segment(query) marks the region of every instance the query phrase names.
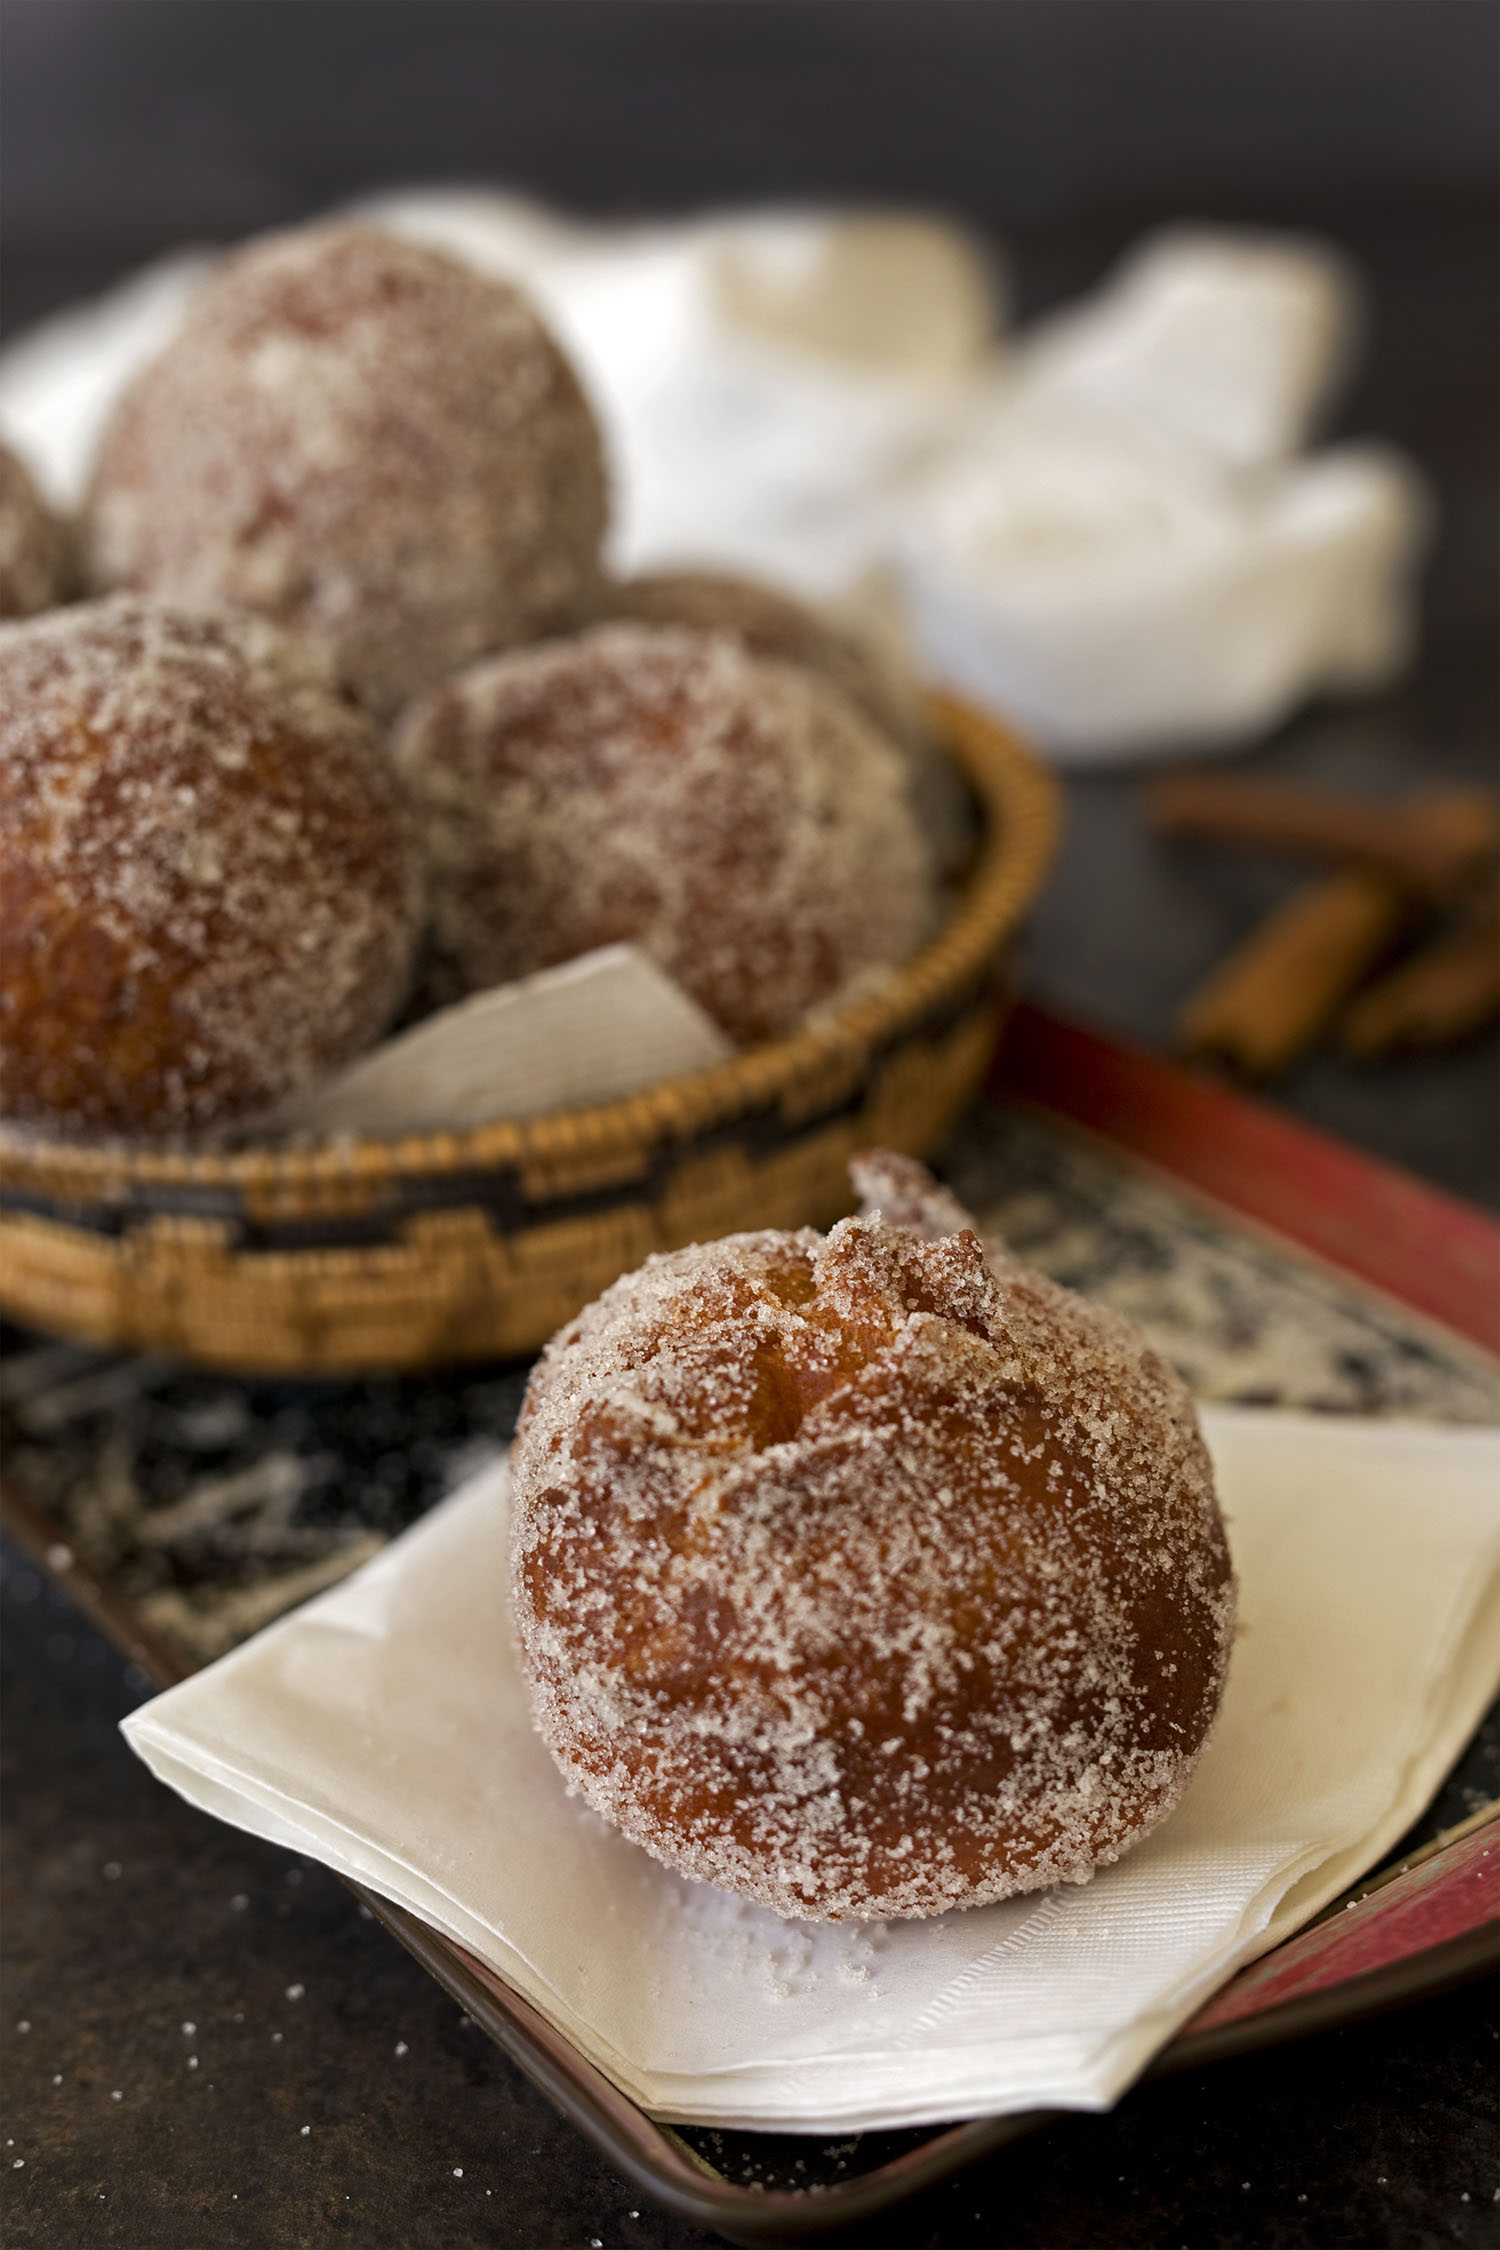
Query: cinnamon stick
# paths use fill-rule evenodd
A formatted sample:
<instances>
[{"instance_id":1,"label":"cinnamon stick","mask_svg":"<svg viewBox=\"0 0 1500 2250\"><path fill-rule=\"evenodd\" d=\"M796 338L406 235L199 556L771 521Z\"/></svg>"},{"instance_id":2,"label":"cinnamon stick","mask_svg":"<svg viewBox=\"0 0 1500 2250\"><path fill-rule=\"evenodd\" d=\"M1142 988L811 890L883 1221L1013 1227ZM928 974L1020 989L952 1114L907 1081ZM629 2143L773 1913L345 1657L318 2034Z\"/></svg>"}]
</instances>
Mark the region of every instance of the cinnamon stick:
<instances>
[{"instance_id":1,"label":"cinnamon stick","mask_svg":"<svg viewBox=\"0 0 1500 2250\"><path fill-rule=\"evenodd\" d=\"M1450 1046L1483 1030L1500 1012L1500 886L1491 885L1456 927L1432 940L1391 974L1376 983L1351 1006L1341 1022L1340 1043L1347 1056L1363 1061L1376 1060L1399 1051L1430 1051Z\"/></svg>"},{"instance_id":2,"label":"cinnamon stick","mask_svg":"<svg viewBox=\"0 0 1500 2250\"><path fill-rule=\"evenodd\" d=\"M1241 944L1189 1001L1177 1020L1181 1042L1190 1053L1216 1055L1251 1077L1269 1078L1306 1052L1409 919L1412 907L1404 887L1365 868L1351 868L1304 886Z\"/></svg>"},{"instance_id":3,"label":"cinnamon stick","mask_svg":"<svg viewBox=\"0 0 1500 2250\"><path fill-rule=\"evenodd\" d=\"M1144 792L1148 818L1166 833L1360 865L1418 892L1447 898L1485 873L1500 848L1500 805L1484 791L1458 788L1420 792L1392 803L1297 788L1279 782L1222 774L1184 773L1159 777Z\"/></svg>"}]
</instances>

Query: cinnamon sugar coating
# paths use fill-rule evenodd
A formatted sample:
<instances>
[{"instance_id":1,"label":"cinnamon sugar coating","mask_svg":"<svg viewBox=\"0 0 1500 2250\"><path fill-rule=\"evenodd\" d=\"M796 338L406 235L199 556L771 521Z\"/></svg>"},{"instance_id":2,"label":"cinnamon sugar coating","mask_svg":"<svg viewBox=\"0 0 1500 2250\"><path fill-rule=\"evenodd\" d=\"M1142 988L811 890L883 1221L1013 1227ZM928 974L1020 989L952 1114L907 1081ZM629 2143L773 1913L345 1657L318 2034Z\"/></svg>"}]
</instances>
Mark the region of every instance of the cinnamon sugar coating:
<instances>
[{"instance_id":1,"label":"cinnamon sugar coating","mask_svg":"<svg viewBox=\"0 0 1500 2250\"><path fill-rule=\"evenodd\" d=\"M689 570L644 574L607 585L602 599L605 616L735 634L752 654L804 667L830 680L882 731L903 744L921 744L925 738L915 689L881 653L856 634L813 608L757 581L726 573Z\"/></svg>"},{"instance_id":2,"label":"cinnamon sugar coating","mask_svg":"<svg viewBox=\"0 0 1500 2250\"><path fill-rule=\"evenodd\" d=\"M49 606L61 597L66 561L66 537L62 525L43 500L23 462L6 446L0 443L0 618L25 617Z\"/></svg>"},{"instance_id":3,"label":"cinnamon sugar coating","mask_svg":"<svg viewBox=\"0 0 1500 2250\"><path fill-rule=\"evenodd\" d=\"M621 623L475 665L403 715L394 740L396 762L417 804L432 873L436 954L470 989L503 982L617 941L635 941L737 1040L748 1043L789 1032L814 1005L833 998L857 973L902 961L923 938L934 906L929 851L910 806L901 756L834 691L809 673L752 657L732 636Z\"/></svg>"},{"instance_id":4,"label":"cinnamon sugar coating","mask_svg":"<svg viewBox=\"0 0 1500 2250\"><path fill-rule=\"evenodd\" d=\"M485 650L516 644L568 617L592 591L607 507L598 430L571 367L522 294L435 251L356 225L321 225L266 237L227 259L193 300L180 333L123 397L103 441L87 515L87 569L97 591L128 586L196 606L243 607L283 622L323 652L378 716Z\"/></svg>"},{"instance_id":5,"label":"cinnamon sugar coating","mask_svg":"<svg viewBox=\"0 0 1500 2250\"><path fill-rule=\"evenodd\" d=\"M564 1774L602 1814L669 1866L789 1915L821 1919L923 1916L1085 1876L1151 1830L1179 1800L1220 1702L1234 1617L1234 1586L1206 1454L1186 1390L1124 1321L1011 1262L991 1270L972 1231L925 1241L874 1216L816 1232L748 1234L658 1257L618 1283L555 1339L533 1373L515 1452L512 1591L519 1652L538 1729Z\"/></svg>"},{"instance_id":6,"label":"cinnamon sugar coating","mask_svg":"<svg viewBox=\"0 0 1500 2250\"><path fill-rule=\"evenodd\" d=\"M379 1033L402 1000L421 916L420 869L409 817L375 731L294 642L256 619L186 614L123 596L0 627L0 1114L68 1134L177 1135L255 1115L356 1053Z\"/></svg>"}]
</instances>

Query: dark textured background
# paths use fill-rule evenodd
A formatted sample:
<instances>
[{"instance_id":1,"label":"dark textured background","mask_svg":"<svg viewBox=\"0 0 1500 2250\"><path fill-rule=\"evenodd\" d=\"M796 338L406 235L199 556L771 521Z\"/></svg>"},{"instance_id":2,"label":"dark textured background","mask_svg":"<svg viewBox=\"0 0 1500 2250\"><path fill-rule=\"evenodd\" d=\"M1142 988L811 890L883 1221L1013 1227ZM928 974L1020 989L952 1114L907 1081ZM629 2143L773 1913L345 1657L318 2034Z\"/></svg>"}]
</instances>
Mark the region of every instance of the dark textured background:
<instances>
[{"instance_id":1,"label":"dark textured background","mask_svg":"<svg viewBox=\"0 0 1500 2250\"><path fill-rule=\"evenodd\" d=\"M1403 196L1438 186L1488 190L1494 164L1496 13L1477 0L1039 0L377 0L6 0L6 222L28 241L175 241L183 230L231 233L296 217L319 202L401 176L497 176L566 201L612 211L683 209L708 199L840 194L937 200L1002 226L1129 198L1172 206L1199 194L1263 204L1333 191Z\"/></svg>"},{"instance_id":2,"label":"dark textured background","mask_svg":"<svg viewBox=\"0 0 1500 2250\"><path fill-rule=\"evenodd\" d=\"M1006 241L1025 312L1089 284L1145 224L1185 215L1321 228L1352 250L1371 282L1370 351L1341 426L1396 437L1426 467L1442 504L1421 666L1395 694L1303 715L1250 763L1386 791L1440 774L1492 777L1496 729L1497 9L1470 0L472 0L5 0L0 32L0 214L7 329L185 238L220 240L396 179L496 177L589 210L654 212L739 197L842 195L953 206ZM116 1660L24 1571L6 1580L7 1971L0 2034L10 2098L69 2159L53 2172L3 2156L7 2244L193 2250L212 2245L652 2245L681 2250L701 2239L631 2194L325 1876L192 1814L150 1781L113 1733L133 1690ZM1081 2121L1000 2157L903 2217L889 2238L904 2245L1357 2247L1495 2243L1495 2003L1475 1989L1363 2028L1140 2092L1107 2121ZM1136 820L1130 775L1074 783L1068 848L1033 929L1036 986L1147 1041L1165 1041L1174 1004L1290 879L1282 871L1152 842ZM1495 1041L1439 1062L1363 1074L1314 1060L1277 1098L1471 1198L1497 1200Z\"/></svg>"}]
</instances>

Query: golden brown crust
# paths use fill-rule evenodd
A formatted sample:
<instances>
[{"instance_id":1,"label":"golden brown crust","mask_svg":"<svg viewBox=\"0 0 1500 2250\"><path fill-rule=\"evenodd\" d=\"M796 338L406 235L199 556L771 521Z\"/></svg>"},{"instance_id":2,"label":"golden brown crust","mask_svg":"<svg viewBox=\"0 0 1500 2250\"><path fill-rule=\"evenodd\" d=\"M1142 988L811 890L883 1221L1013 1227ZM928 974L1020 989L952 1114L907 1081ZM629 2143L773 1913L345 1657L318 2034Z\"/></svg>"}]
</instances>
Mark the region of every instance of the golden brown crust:
<instances>
[{"instance_id":1,"label":"golden brown crust","mask_svg":"<svg viewBox=\"0 0 1500 2250\"><path fill-rule=\"evenodd\" d=\"M1017 1266L992 1273L971 1231L926 1242L872 1219L845 1221L829 1235L745 1235L657 1259L619 1283L555 1340L533 1374L514 1457L513 1601L519 1645L537 1725L565 1774L604 1815L669 1865L792 1915L826 1918L924 1915L1086 1875L1153 1827L1178 1801L1219 1704L1233 1620L1233 1582L1206 1456L1186 1392L1124 1323Z\"/></svg>"},{"instance_id":2,"label":"golden brown crust","mask_svg":"<svg viewBox=\"0 0 1500 2250\"><path fill-rule=\"evenodd\" d=\"M381 716L483 651L527 640L591 599L607 504L598 430L570 365L521 294L434 251L361 226L327 225L266 237L226 260L193 301L180 334L122 398L103 442L87 514L87 569L96 590L130 587L193 604L247 608L285 624L326 655L346 682Z\"/></svg>"},{"instance_id":3,"label":"golden brown crust","mask_svg":"<svg viewBox=\"0 0 1500 2250\"><path fill-rule=\"evenodd\" d=\"M123 597L0 628L0 1111L17 1121L65 1132L152 1135L192 1132L258 1113L355 1053L382 1029L402 998L418 927L421 883L410 820L372 727L283 636L254 620L192 616Z\"/></svg>"},{"instance_id":4,"label":"golden brown crust","mask_svg":"<svg viewBox=\"0 0 1500 2250\"><path fill-rule=\"evenodd\" d=\"M500 983L618 941L637 942L738 1041L779 1036L859 973L900 961L921 941L932 910L930 856L910 807L901 756L815 676L751 657L731 636L623 623L478 664L408 711L395 733L395 760L416 801L433 874L435 949L468 988Z\"/></svg>"}]
</instances>

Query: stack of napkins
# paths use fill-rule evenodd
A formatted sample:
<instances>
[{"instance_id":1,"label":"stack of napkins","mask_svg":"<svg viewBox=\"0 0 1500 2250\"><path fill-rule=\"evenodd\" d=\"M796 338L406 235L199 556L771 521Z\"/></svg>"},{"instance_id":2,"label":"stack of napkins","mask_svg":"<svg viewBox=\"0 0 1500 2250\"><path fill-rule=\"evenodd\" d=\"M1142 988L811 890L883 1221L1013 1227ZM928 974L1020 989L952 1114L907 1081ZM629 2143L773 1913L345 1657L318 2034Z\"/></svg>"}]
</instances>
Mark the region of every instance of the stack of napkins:
<instances>
[{"instance_id":1,"label":"stack of napkins","mask_svg":"<svg viewBox=\"0 0 1500 2250\"><path fill-rule=\"evenodd\" d=\"M717 2125L827 2133L1051 2106L1097 2109L1114 2101L1171 2033L1234 1969L1280 1940L1386 1851L1424 1807L1484 1710L1500 1675L1500 1435L1490 1432L1215 1408L1204 1415L1242 1586L1241 1623L1224 1710L1182 1807L1153 1837L1088 1883L923 1922L832 1925L790 1922L665 1870L570 1796L531 1729L505 1623L507 1473L498 1461L351 1579L130 1716L124 1731L154 1772L203 1809L318 1859L407 1906L485 1961L652 2115Z\"/></svg>"}]
</instances>

